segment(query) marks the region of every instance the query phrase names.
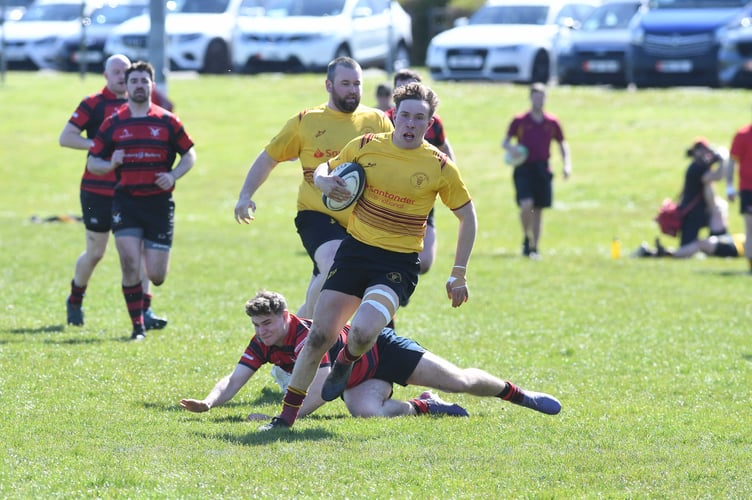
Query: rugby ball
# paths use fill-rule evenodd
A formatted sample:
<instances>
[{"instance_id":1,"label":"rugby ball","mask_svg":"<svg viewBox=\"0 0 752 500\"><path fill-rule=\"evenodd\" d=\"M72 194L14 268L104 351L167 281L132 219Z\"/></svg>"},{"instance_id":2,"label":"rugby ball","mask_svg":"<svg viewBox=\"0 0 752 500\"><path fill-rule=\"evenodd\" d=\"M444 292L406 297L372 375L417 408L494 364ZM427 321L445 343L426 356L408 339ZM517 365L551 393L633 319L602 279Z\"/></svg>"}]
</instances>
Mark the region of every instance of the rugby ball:
<instances>
[{"instance_id":1,"label":"rugby ball","mask_svg":"<svg viewBox=\"0 0 752 500\"><path fill-rule=\"evenodd\" d=\"M516 167L522 164L526 161L528 154L527 148L524 145L518 144L509 149L505 156L505 163L513 167Z\"/></svg>"},{"instance_id":2,"label":"rugby ball","mask_svg":"<svg viewBox=\"0 0 752 500\"><path fill-rule=\"evenodd\" d=\"M351 196L346 200L342 202L330 199L323 193L322 198L324 204L329 210L336 211L341 211L351 206L362 194L364 190L366 182L366 176L364 168L358 162L344 162L329 173L332 175L337 176L343 179L346 185L347 189L351 192Z\"/></svg>"}]
</instances>

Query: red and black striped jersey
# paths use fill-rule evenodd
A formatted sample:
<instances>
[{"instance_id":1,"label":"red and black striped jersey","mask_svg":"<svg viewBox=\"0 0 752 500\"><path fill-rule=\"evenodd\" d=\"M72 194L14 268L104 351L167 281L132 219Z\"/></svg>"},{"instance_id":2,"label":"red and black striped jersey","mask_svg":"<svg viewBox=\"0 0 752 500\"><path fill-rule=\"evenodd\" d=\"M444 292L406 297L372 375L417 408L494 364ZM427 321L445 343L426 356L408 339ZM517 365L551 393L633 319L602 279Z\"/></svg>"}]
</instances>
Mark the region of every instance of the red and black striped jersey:
<instances>
[{"instance_id":1,"label":"red and black striped jersey","mask_svg":"<svg viewBox=\"0 0 752 500\"><path fill-rule=\"evenodd\" d=\"M265 344L255 334L240 359L239 363L255 371L265 364L270 363L278 366L290 374L300 351L310 331L312 320L299 318L290 312L290 322L287 335L282 346L269 346ZM357 385L365 380L372 378L376 371L379 358L377 347L375 346L355 363L352 374L347 384L347 388ZM350 327L350 324L344 326L335 343L324 356L319 367L330 366L331 361L345 344Z\"/></svg>"},{"instance_id":2,"label":"red and black striped jersey","mask_svg":"<svg viewBox=\"0 0 752 500\"><path fill-rule=\"evenodd\" d=\"M70 117L69 122L80 130L85 132L87 138L93 139L106 117L114 113L116 109L128 101L124 98L118 98L109 88L105 87L98 93L93 94L83 99ZM112 197L116 180L115 172L110 172L102 176L93 174L85 168L81 183L81 190Z\"/></svg>"},{"instance_id":3,"label":"red and black striped jersey","mask_svg":"<svg viewBox=\"0 0 752 500\"><path fill-rule=\"evenodd\" d=\"M194 143L185 130L182 123L177 116L153 103L144 117L133 117L129 107L125 105L117 109L114 114L106 118L95 137L94 142L89 154L96 157L107 159L117 150L125 150L124 163L115 169L116 179L115 191L124 192L132 196L149 196L165 193L155 183L156 173L172 171L177 154L183 155L193 147Z\"/></svg>"}]
</instances>

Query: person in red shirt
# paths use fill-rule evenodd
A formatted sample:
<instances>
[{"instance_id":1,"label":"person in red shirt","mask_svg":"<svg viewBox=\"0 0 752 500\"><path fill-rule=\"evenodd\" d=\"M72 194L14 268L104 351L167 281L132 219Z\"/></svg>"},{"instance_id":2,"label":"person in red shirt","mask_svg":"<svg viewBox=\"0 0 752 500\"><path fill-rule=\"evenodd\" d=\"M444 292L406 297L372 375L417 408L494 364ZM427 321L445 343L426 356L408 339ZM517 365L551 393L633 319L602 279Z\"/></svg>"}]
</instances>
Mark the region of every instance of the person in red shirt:
<instances>
[{"instance_id":1,"label":"person in red shirt","mask_svg":"<svg viewBox=\"0 0 752 500\"><path fill-rule=\"evenodd\" d=\"M128 102L105 120L96 135L88 156L87 169L95 175L105 175L114 170L116 179L112 210L112 228L121 263L123 292L133 328L131 338L136 341L145 338L144 315L144 293L141 281L142 266L150 281L157 286L163 283L167 275L174 228L174 204L172 195L176 182L193 167L196 157L193 142L176 115L152 103L151 98L153 87L154 69L149 63L140 61L131 65L125 72ZM181 159L173 166L178 155Z\"/></svg>"},{"instance_id":2,"label":"person in red shirt","mask_svg":"<svg viewBox=\"0 0 752 500\"><path fill-rule=\"evenodd\" d=\"M509 155L514 158L519 157L520 145L527 149L527 158L515 167L513 176L523 235L523 255L533 259L540 259L538 248L542 226L543 209L551 207L553 199L552 184L553 175L549 163L551 141L558 142L563 162L563 175L566 180L571 176L570 152L560 123L556 116L544 111L546 88L543 83L534 83L530 89L531 110L513 117L502 145Z\"/></svg>"},{"instance_id":3,"label":"person in red shirt","mask_svg":"<svg viewBox=\"0 0 752 500\"><path fill-rule=\"evenodd\" d=\"M739 166L739 176L738 193L740 205L740 212L744 220L746 237L744 247L744 253L748 258L749 271L752 275L752 125L745 125L738 130L733 139L730 151L731 162L727 172L727 195L730 202L735 200L737 193L734 187L734 178L735 164Z\"/></svg>"},{"instance_id":4,"label":"person in red shirt","mask_svg":"<svg viewBox=\"0 0 752 500\"><path fill-rule=\"evenodd\" d=\"M67 324L83 327L84 321L83 299L90 279L97 265L105 254L111 227L111 212L115 181L115 173L111 172L103 176L96 176L84 168L80 189L80 200L83 220L86 230L86 247L76 260L70 294L66 300ZM104 67L105 87L99 92L86 97L80 103L64 127L59 138L59 144L63 147L87 151L93 144L93 139L105 118L127 102L126 93L125 72L132 62L125 56L118 54L108 57ZM144 324L146 329L157 329L165 327L168 321L155 315L151 307L150 281L144 276L142 282L144 293Z\"/></svg>"},{"instance_id":5,"label":"person in red shirt","mask_svg":"<svg viewBox=\"0 0 752 500\"><path fill-rule=\"evenodd\" d=\"M442 414L453 416L468 416L467 411L459 405L446 402L429 390L408 401L392 399L393 383L404 386L415 385L441 389L448 392L472 394L481 397L494 397L547 414L557 414L561 408L559 401L551 395L524 390L477 368L462 369L422 347L413 340L396 335L391 328L384 328L372 349L355 364L342 397L351 415L358 417L393 417L405 415ZM255 333L232 373L222 378L203 400L182 399L179 404L190 412L204 412L230 401L263 365L269 363L291 373L298 355L310 332L311 320L300 318L289 312L285 299L281 294L271 291L260 291L244 305L246 313L251 319ZM350 325L345 325L341 330L338 340L322 359L312 387L320 388L329 372L332 360L347 339ZM300 416L308 415L325 403L318 390L311 390L303 401L299 412ZM247 417L251 420L268 419L267 415L252 413Z\"/></svg>"}]
</instances>

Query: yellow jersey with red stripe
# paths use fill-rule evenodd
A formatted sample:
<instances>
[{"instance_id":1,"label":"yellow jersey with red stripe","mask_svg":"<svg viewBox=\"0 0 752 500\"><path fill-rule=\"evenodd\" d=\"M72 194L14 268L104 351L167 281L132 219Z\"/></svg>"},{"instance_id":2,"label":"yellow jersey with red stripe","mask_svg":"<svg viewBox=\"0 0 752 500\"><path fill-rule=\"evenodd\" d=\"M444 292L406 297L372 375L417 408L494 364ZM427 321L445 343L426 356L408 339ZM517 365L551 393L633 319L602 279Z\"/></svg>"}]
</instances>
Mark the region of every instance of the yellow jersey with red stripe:
<instances>
[{"instance_id":1,"label":"yellow jersey with red stripe","mask_svg":"<svg viewBox=\"0 0 752 500\"><path fill-rule=\"evenodd\" d=\"M366 186L363 194L354 205L348 224L348 233L361 242L394 252L409 253L422 251L428 216L438 195L446 206L453 210L460 209L472 200L456 166L449 157L425 141L417 149L402 149L392 143L392 132L377 134L368 134L354 139L343 148L339 155L328 162L330 170L342 163L352 161L360 163L366 172Z\"/></svg>"},{"instance_id":2,"label":"yellow jersey with red stripe","mask_svg":"<svg viewBox=\"0 0 752 500\"><path fill-rule=\"evenodd\" d=\"M297 203L297 210L311 210L326 213L338 221L342 226L346 226L352 208L337 212L327 210L322 201L322 193L312 182L313 172L318 165L336 156L339 152L351 139L362 134L393 131L393 125L381 110L360 105L353 113L345 113L329 108L325 103L316 107L307 109L290 118L279 132L264 149L275 160L279 162L292 160L299 158L303 173L303 178L299 187Z\"/></svg>"}]
</instances>

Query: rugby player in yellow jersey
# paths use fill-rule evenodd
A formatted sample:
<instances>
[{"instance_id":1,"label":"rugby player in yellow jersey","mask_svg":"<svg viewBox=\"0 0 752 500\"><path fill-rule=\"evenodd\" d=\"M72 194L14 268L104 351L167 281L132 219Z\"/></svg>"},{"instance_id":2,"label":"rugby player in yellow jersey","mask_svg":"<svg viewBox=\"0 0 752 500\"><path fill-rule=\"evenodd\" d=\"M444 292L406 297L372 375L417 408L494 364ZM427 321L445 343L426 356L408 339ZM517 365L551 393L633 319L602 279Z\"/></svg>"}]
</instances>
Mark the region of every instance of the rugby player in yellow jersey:
<instances>
[{"instance_id":1,"label":"rugby player in yellow jersey","mask_svg":"<svg viewBox=\"0 0 752 500\"><path fill-rule=\"evenodd\" d=\"M322 389L322 399L330 401L342 394L355 361L372 347L380 332L392 318L400 305L405 305L418 282L419 266L418 254L422 248L427 217L437 197L458 217L459 225L454 264L445 289L453 307L459 307L469 298L465 274L476 236L477 219L473 203L456 166L448 156L423 140L438 105L438 96L422 83L411 83L394 90L396 113L394 132L362 135L349 142L336 157L318 166L313 175L314 184L329 197L341 202L350 195L341 178L329 174L330 170L343 162L356 161L364 167L367 179L364 193L355 204L348 222L348 235L340 245L315 307L311 332L298 357L285 395L281 414L260 430L292 427L324 353L335 343L339 331L352 315L350 336L340 352Z\"/></svg>"},{"instance_id":2,"label":"rugby player in yellow jersey","mask_svg":"<svg viewBox=\"0 0 752 500\"><path fill-rule=\"evenodd\" d=\"M280 131L259 154L249 169L234 210L236 222L250 223L257 208L252 197L279 163L299 158L303 173L298 193L295 224L303 245L313 262L313 272L306 296L306 302L296 313L303 317L312 317L313 308L340 242L345 236L350 210L335 212L327 210L322 202L321 193L312 183L313 171L321 162L334 158L351 139L362 134L393 131L393 127L390 120L379 110L361 105L362 89L362 69L356 61L348 57L341 57L329 62L325 84L329 97L327 103L302 111L289 119Z\"/></svg>"}]
</instances>

